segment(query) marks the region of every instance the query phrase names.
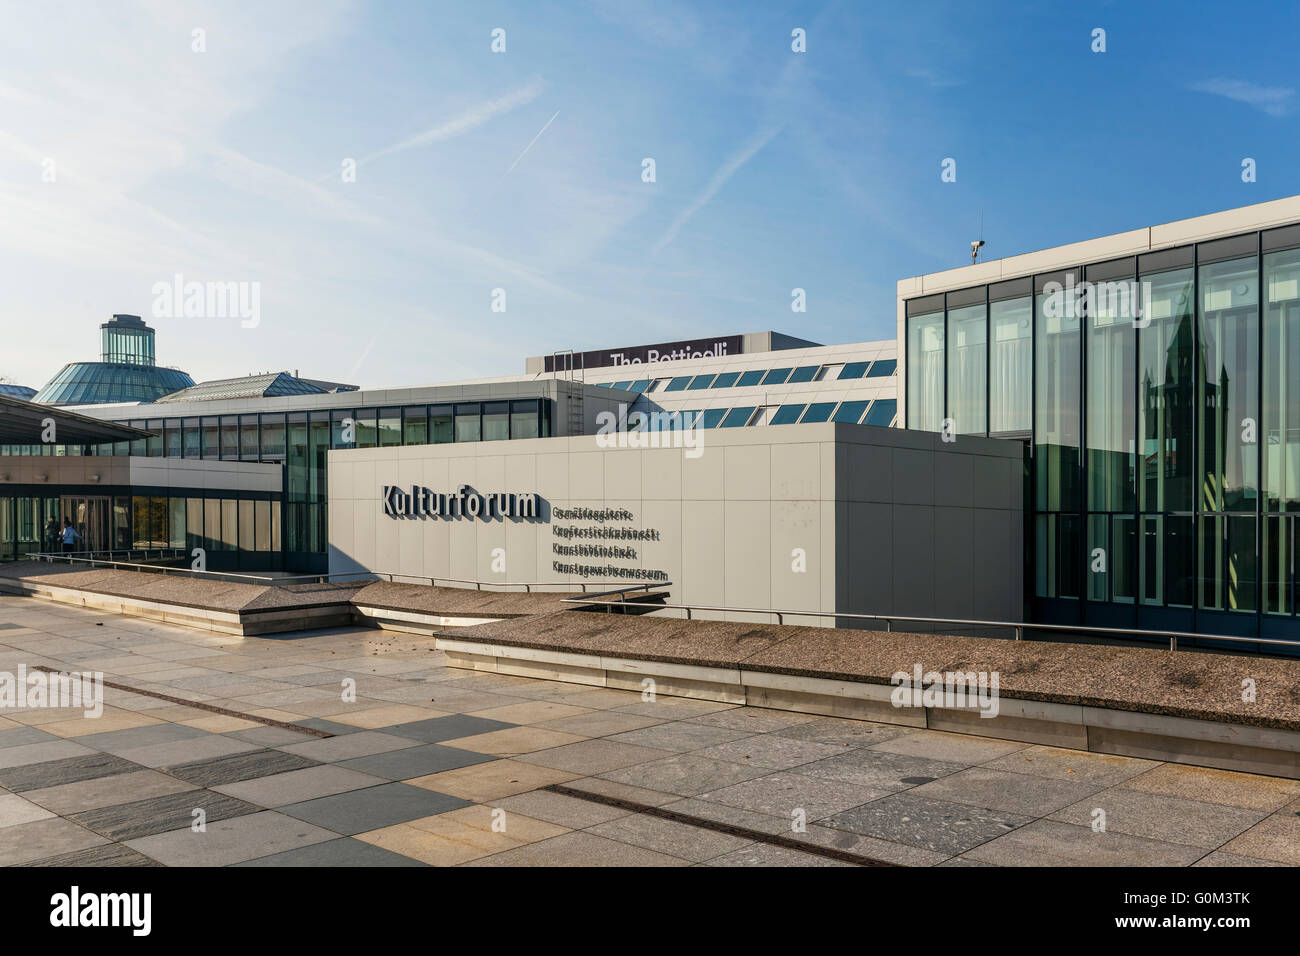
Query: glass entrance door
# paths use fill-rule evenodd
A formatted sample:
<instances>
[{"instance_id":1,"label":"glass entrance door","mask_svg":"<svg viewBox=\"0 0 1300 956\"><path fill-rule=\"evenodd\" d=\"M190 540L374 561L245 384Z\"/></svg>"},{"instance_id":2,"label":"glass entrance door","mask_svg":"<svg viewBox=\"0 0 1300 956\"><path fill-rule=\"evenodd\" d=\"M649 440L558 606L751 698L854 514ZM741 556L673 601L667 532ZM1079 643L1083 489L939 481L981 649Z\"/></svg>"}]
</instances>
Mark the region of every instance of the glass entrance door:
<instances>
[{"instance_id":1,"label":"glass entrance door","mask_svg":"<svg viewBox=\"0 0 1300 956\"><path fill-rule=\"evenodd\" d=\"M109 502L107 497L63 496L60 502L61 517L59 524L62 529L62 517L71 520L73 527L81 537L76 543L75 551L105 551L111 547L109 520Z\"/></svg>"}]
</instances>

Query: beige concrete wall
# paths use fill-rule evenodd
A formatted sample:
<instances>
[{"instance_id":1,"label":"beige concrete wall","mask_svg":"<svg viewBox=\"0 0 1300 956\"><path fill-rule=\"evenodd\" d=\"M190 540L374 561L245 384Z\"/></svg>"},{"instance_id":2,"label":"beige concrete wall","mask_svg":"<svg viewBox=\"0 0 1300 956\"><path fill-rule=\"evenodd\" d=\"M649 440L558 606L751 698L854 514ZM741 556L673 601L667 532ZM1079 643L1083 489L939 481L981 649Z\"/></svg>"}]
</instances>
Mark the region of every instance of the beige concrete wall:
<instances>
[{"instance_id":1,"label":"beige concrete wall","mask_svg":"<svg viewBox=\"0 0 1300 956\"><path fill-rule=\"evenodd\" d=\"M49 486L51 494L58 494L59 486L119 487L128 486L279 493L282 489L282 465L270 463L117 456L0 456L0 496L6 486L21 485Z\"/></svg>"},{"instance_id":2,"label":"beige concrete wall","mask_svg":"<svg viewBox=\"0 0 1300 956\"><path fill-rule=\"evenodd\" d=\"M602 448L597 436L330 451L330 571L370 570L422 577L493 582L547 582L594 589L637 583L639 579L563 574L553 569L553 561L660 570L670 579L673 603L768 609L881 612L970 617L984 609L1000 619L1019 620L1021 598L1020 453L1018 444L974 438L943 446L932 436L871 427L819 424L703 431L698 457L681 448ZM381 497L385 484L452 494L463 484L483 493L536 493L544 500L538 520L386 516ZM632 517L607 526L658 530L659 541L574 541L556 534L556 528L598 526L594 521L560 519L555 509L626 509ZM636 549L636 558L581 558L554 554L555 544L626 544ZM505 570L493 570L494 549L504 549ZM808 617L790 622L831 624L833 619ZM769 619L757 615L729 614L738 619Z\"/></svg>"}]
</instances>

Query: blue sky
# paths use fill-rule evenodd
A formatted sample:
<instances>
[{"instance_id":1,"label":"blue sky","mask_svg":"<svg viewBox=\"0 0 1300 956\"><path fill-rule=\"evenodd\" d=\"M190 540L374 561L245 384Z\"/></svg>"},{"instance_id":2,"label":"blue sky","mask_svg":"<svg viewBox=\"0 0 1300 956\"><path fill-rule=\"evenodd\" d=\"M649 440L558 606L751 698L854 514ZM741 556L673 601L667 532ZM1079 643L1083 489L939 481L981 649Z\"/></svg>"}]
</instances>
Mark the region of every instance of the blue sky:
<instances>
[{"instance_id":1,"label":"blue sky","mask_svg":"<svg viewBox=\"0 0 1300 956\"><path fill-rule=\"evenodd\" d=\"M894 337L896 280L965 263L982 225L988 259L1298 193L1295 46L1300 17L1292 3L720 3L623 0L445 3L25 3L2 1L7 41L0 67L0 376L39 388L65 361L98 357L97 325L115 311L141 314L158 329L159 359L202 380L276 369L368 385L413 384L521 372L526 354L774 329L829 343ZM153 284L180 274L192 281L260 283L261 319L254 329L228 317L150 318ZM791 312L791 289L806 289L807 313ZM1242 158L1257 160L1257 182L1241 182ZM940 182L941 161L956 159L957 182ZM807 52L791 51L792 29L806 30ZM1090 50L1095 27L1106 29L1106 53ZM492 53L492 29L505 29L506 52ZM357 160L356 182L343 182L342 161ZM641 181L644 158L655 159L656 182ZM505 312L492 312L493 289L505 289ZM193 52L193 29L205 30L206 51Z\"/></svg>"}]
</instances>

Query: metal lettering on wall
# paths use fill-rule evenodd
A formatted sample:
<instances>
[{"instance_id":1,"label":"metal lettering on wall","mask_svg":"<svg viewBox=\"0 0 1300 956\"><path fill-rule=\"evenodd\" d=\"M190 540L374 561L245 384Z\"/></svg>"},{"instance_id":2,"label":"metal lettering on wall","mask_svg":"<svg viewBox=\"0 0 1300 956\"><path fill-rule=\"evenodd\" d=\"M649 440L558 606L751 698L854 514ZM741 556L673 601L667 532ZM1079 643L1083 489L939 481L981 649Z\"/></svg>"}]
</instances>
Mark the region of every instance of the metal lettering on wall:
<instances>
[{"instance_id":1,"label":"metal lettering on wall","mask_svg":"<svg viewBox=\"0 0 1300 956\"><path fill-rule=\"evenodd\" d=\"M494 518L539 520L539 497L533 493L497 493L481 494L464 484L453 493L438 493L425 487L412 485L408 491L400 486L384 485L382 491L383 514L390 517L477 518L488 520Z\"/></svg>"},{"instance_id":2,"label":"metal lettering on wall","mask_svg":"<svg viewBox=\"0 0 1300 956\"><path fill-rule=\"evenodd\" d=\"M553 521L592 522L588 524L552 524L552 535L563 541L552 541L552 553L557 556L551 568L558 573L572 576L607 579L668 580L668 575L663 570L610 564L609 560L640 561L639 543L662 540L658 529L622 526L619 522L633 522L634 515L626 508L552 508ZM606 559L602 565L572 559L594 559Z\"/></svg>"}]
</instances>

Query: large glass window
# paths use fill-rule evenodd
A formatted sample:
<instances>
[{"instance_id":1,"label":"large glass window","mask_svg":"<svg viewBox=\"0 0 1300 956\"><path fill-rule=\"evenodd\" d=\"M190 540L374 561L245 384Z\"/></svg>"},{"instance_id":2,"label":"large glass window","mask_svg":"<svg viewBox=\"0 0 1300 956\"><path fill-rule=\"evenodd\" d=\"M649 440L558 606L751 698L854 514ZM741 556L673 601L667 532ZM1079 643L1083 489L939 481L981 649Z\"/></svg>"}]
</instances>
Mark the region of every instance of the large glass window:
<instances>
[{"instance_id":1,"label":"large glass window","mask_svg":"<svg viewBox=\"0 0 1300 956\"><path fill-rule=\"evenodd\" d=\"M1268 614L1292 615L1295 606L1294 593L1294 516L1268 515L1263 518L1262 546L1263 562L1263 611Z\"/></svg>"},{"instance_id":2,"label":"large glass window","mask_svg":"<svg viewBox=\"0 0 1300 956\"><path fill-rule=\"evenodd\" d=\"M1134 511L1135 393L1136 332L1134 327L1136 287L1135 263L1130 259L1113 268L1111 264L1088 268L1086 384L1086 427L1087 499L1090 512Z\"/></svg>"},{"instance_id":3,"label":"large glass window","mask_svg":"<svg viewBox=\"0 0 1300 956\"><path fill-rule=\"evenodd\" d=\"M952 420L952 431L956 434L983 434L986 430L985 408L986 404L987 340L986 306L982 302L950 309L948 313L948 390L947 417Z\"/></svg>"},{"instance_id":4,"label":"large glass window","mask_svg":"<svg viewBox=\"0 0 1300 956\"><path fill-rule=\"evenodd\" d=\"M285 419L283 414L264 414L262 418L261 431L262 455L263 460L283 460L285 453Z\"/></svg>"},{"instance_id":5,"label":"large glass window","mask_svg":"<svg viewBox=\"0 0 1300 956\"><path fill-rule=\"evenodd\" d=\"M1191 516L1144 515L1141 519L1142 532L1139 536L1139 592L1143 604L1155 606L1164 605L1189 608L1193 605L1193 594L1196 571L1196 549L1193 539L1193 520Z\"/></svg>"},{"instance_id":6,"label":"large glass window","mask_svg":"<svg viewBox=\"0 0 1300 956\"><path fill-rule=\"evenodd\" d=\"M1264 255L1265 315L1264 320L1263 377L1264 402L1261 440L1264 459L1265 511L1300 511L1300 248Z\"/></svg>"},{"instance_id":7,"label":"large glass window","mask_svg":"<svg viewBox=\"0 0 1300 956\"><path fill-rule=\"evenodd\" d=\"M1256 507L1258 447L1258 326L1257 259L1253 256L1199 266L1199 316L1200 352L1205 375L1198 388L1202 416L1198 454L1201 488L1199 508L1212 511L1253 511Z\"/></svg>"},{"instance_id":8,"label":"large glass window","mask_svg":"<svg viewBox=\"0 0 1300 956\"><path fill-rule=\"evenodd\" d=\"M202 454L201 443L201 435L198 418L188 418L183 420L182 437L182 453L184 458L200 458Z\"/></svg>"},{"instance_id":9,"label":"large glass window","mask_svg":"<svg viewBox=\"0 0 1300 956\"><path fill-rule=\"evenodd\" d=\"M235 460L239 459L240 444L239 421L237 416L222 416L220 420L220 440L221 444L220 455L223 460Z\"/></svg>"},{"instance_id":10,"label":"large glass window","mask_svg":"<svg viewBox=\"0 0 1300 956\"><path fill-rule=\"evenodd\" d=\"M428 443L428 423L427 408L423 406L413 406L403 409L402 441L403 445L423 445Z\"/></svg>"},{"instance_id":11,"label":"large glass window","mask_svg":"<svg viewBox=\"0 0 1300 956\"><path fill-rule=\"evenodd\" d=\"M488 402L483 405L482 428L482 439L486 441L505 440L509 439L509 402Z\"/></svg>"},{"instance_id":12,"label":"large glass window","mask_svg":"<svg viewBox=\"0 0 1300 956\"><path fill-rule=\"evenodd\" d=\"M1043 279L1036 303L1037 340L1035 379L1035 503L1038 511L1077 511L1079 506L1080 454L1080 322L1078 297L1066 289L1063 275ZM1068 284L1072 290L1078 287L1072 281Z\"/></svg>"},{"instance_id":13,"label":"large glass window","mask_svg":"<svg viewBox=\"0 0 1300 956\"><path fill-rule=\"evenodd\" d=\"M695 427L704 428L713 428L718 426L727 412L727 409L716 408L704 410L700 415Z\"/></svg>"},{"instance_id":14,"label":"large glass window","mask_svg":"<svg viewBox=\"0 0 1300 956\"><path fill-rule=\"evenodd\" d=\"M784 424L797 422L800 415L806 407L804 404L790 404L781 406L772 418L770 424Z\"/></svg>"},{"instance_id":15,"label":"large glass window","mask_svg":"<svg viewBox=\"0 0 1300 956\"><path fill-rule=\"evenodd\" d=\"M331 411L331 439L333 448L347 448L354 447L356 440L355 415L352 410L335 409Z\"/></svg>"},{"instance_id":16,"label":"large glass window","mask_svg":"<svg viewBox=\"0 0 1300 956\"><path fill-rule=\"evenodd\" d=\"M204 529L203 498L187 498L186 503L186 535L184 547L190 549L206 547L204 540Z\"/></svg>"},{"instance_id":17,"label":"large glass window","mask_svg":"<svg viewBox=\"0 0 1300 956\"><path fill-rule=\"evenodd\" d=\"M511 402L510 438L514 439L539 437L539 415L538 402L534 400L517 400Z\"/></svg>"},{"instance_id":18,"label":"large glass window","mask_svg":"<svg viewBox=\"0 0 1300 956\"><path fill-rule=\"evenodd\" d=\"M378 446L378 411L374 408L357 409L355 415L355 447L364 448L373 448Z\"/></svg>"},{"instance_id":19,"label":"large glass window","mask_svg":"<svg viewBox=\"0 0 1300 956\"><path fill-rule=\"evenodd\" d=\"M989 430L992 435L1027 432L1031 429L1032 344L1032 299L1027 295L990 302L990 333Z\"/></svg>"},{"instance_id":20,"label":"large glass window","mask_svg":"<svg viewBox=\"0 0 1300 956\"><path fill-rule=\"evenodd\" d=\"M878 399L873 402L863 424L874 426L883 427L890 426L897 412L896 407L897 403L895 399Z\"/></svg>"},{"instance_id":21,"label":"large glass window","mask_svg":"<svg viewBox=\"0 0 1300 956\"><path fill-rule=\"evenodd\" d=\"M454 441L454 430L452 406L448 405L436 405L430 407L430 443L449 443Z\"/></svg>"},{"instance_id":22,"label":"large glass window","mask_svg":"<svg viewBox=\"0 0 1300 956\"><path fill-rule=\"evenodd\" d=\"M257 415L241 415L240 420L240 458L244 460L258 461L260 456L260 429Z\"/></svg>"},{"instance_id":23,"label":"large glass window","mask_svg":"<svg viewBox=\"0 0 1300 956\"><path fill-rule=\"evenodd\" d=\"M465 403L455 405L455 442L479 441L481 437L480 408L479 403Z\"/></svg>"},{"instance_id":24,"label":"large glass window","mask_svg":"<svg viewBox=\"0 0 1300 956\"><path fill-rule=\"evenodd\" d=\"M1192 269L1184 268L1141 275L1142 314L1138 326L1138 432L1141 450L1138 456L1138 502L1141 512L1191 511L1193 504L1192 454L1194 415L1193 280Z\"/></svg>"},{"instance_id":25,"label":"large glass window","mask_svg":"<svg viewBox=\"0 0 1300 956\"><path fill-rule=\"evenodd\" d=\"M731 409L720 423L722 427L741 427L747 425L755 410L756 406L750 406L748 407L739 407Z\"/></svg>"},{"instance_id":26,"label":"large glass window","mask_svg":"<svg viewBox=\"0 0 1300 956\"><path fill-rule=\"evenodd\" d=\"M1205 515L1200 518L1198 579L1199 605L1202 609L1252 613L1256 610L1257 566L1256 517L1252 515Z\"/></svg>"},{"instance_id":27,"label":"large glass window","mask_svg":"<svg viewBox=\"0 0 1300 956\"><path fill-rule=\"evenodd\" d=\"M835 422L856 424L860 420L868 405L867 401L842 402L831 419Z\"/></svg>"},{"instance_id":28,"label":"large glass window","mask_svg":"<svg viewBox=\"0 0 1300 956\"><path fill-rule=\"evenodd\" d=\"M1035 565L1036 573L1035 592L1037 596L1047 598L1078 598L1080 546L1079 536L1079 516L1071 514L1040 514L1035 517L1036 559Z\"/></svg>"},{"instance_id":29,"label":"large glass window","mask_svg":"<svg viewBox=\"0 0 1300 956\"><path fill-rule=\"evenodd\" d=\"M836 407L837 402L829 402L827 403L814 403L809 405L805 413L800 421L802 423L818 423L828 421Z\"/></svg>"},{"instance_id":30,"label":"large glass window","mask_svg":"<svg viewBox=\"0 0 1300 956\"><path fill-rule=\"evenodd\" d=\"M907 319L907 428L926 431L940 431L944 415L944 314L940 311Z\"/></svg>"},{"instance_id":31,"label":"large glass window","mask_svg":"<svg viewBox=\"0 0 1300 956\"><path fill-rule=\"evenodd\" d=\"M378 445L383 447L398 446L402 444L401 408L385 408L378 411L377 439Z\"/></svg>"},{"instance_id":32,"label":"large glass window","mask_svg":"<svg viewBox=\"0 0 1300 956\"><path fill-rule=\"evenodd\" d=\"M306 413L296 412L288 415L288 432L286 456L286 471L288 496L291 501L307 501L310 486L307 417Z\"/></svg>"}]
</instances>

